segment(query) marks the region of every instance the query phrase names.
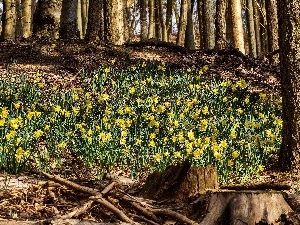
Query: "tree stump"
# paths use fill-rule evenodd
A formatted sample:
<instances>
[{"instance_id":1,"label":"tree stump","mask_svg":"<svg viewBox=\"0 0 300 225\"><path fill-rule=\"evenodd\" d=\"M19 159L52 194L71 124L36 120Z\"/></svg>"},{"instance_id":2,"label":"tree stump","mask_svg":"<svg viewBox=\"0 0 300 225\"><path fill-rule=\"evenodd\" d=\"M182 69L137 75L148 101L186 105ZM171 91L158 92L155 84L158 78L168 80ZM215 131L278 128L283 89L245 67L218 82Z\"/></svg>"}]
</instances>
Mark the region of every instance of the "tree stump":
<instances>
[{"instance_id":1,"label":"tree stump","mask_svg":"<svg viewBox=\"0 0 300 225\"><path fill-rule=\"evenodd\" d=\"M292 211L292 210L285 200L281 192L279 191L258 190L245 191L222 190L210 193L206 214L200 225L231 224L236 225L240 225L271 224L279 224L280 222L281 215Z\"/></svg>"},{"instance_id":2,"label":"tree stump","mask_svg":"<svg viewBox=\"0 0 300 225\"><path fill-rule=\"evenodd\" d=\"M159 200L161 201L169 199L174 199L182 201L187 201L191 197L193 197L199 194L204 193L209 189L218 189L219 185L218 184L217 169L211 166L203 168L195 166L191 166L188 162L183 162L185 163L170 166L163 172L155 172L149 175L141 192L141 196L147 198Z\"/></svg>"}]
</instances>

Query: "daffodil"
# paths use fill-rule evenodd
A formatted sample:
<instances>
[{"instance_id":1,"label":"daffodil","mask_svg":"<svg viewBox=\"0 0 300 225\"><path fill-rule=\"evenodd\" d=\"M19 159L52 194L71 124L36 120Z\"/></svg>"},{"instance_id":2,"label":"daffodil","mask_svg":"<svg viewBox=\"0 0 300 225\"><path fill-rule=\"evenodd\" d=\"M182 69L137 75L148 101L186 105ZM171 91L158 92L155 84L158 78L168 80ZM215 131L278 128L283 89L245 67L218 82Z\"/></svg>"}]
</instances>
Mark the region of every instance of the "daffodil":
<instances>
[{"instance_id":1,"label":"daffodil","mask_svg":"<svg viewBox=\"0 0 300 225\"><path fill-rule=\"evenodd\" d=\"M21 102L19 100L18 102L14 102L13 104L15 108L15 109L19 109L21 105Z\"/></svg>"},{"instance_id":2,"label":"daffodil","mask_svg":"<svg viewBox=\"0 0 300 225\"><path fill-rule=\"evenodd\" d=\"M180 152L176 151L174 153L174 157L177 158L182 158L182 156Z\"/></svg>"},{"instance_id":3,"label":"daffodil","mask_svg":"<svg viewBox=\"0 0 300 225\"><path fill-rule=\"evenodd\" d=\"M7 107L3 107L1 110L0 118L1 117L3 119L7 118L9 114L9 109L8 111Z\"/></svg>"},{"instance_id":4,"label":"daffodil","mask_svg":"<svg viewBox=\"0 0 300 225\"><path fill-rule=\"evenodd\" d=\"M156 147L156 144L154 140L150 140L148 144L149 147Z\"/></svg>"},{"instance_id":5,"label":"daffodil","mask_svg":"<svg viewBox=\"0 0 300 225\"><path fill-rule=\"evenodd\" d=\"M38 130L33 132L35 133L33 134L35 138L38 138L42 136L43 135L43 131L42 130Z\"/></svg>"},{"instance_id":6,"label":"daffodil","mask_svg":"<svg viewBox=\"0 0 300 225\"><path fill-rule=\"evenodd\" d=\"M234 164L235 163L231 160L227 160L229 161L227 163L229 167L232 167Z\"/></svg>"},{"instance_id":7,"label":"daffodil","mask_svg":"<svg viewBox=\"0 0 300 225\"><path fill-rule=\"evenodd\" d=\"M154 159L158 162L160 162L162 158L161 154L159 153L157 153L154 155Z\"/></svg>"},{"instance_id":8,"label":"daffodil","mask_svg":"<svg viewBox=\"0 0 300 225\"><path fill-rule=\"evenodd\" d=\"M240 154L239 153L238 151L234 151L233 153L232 151L232 156L234 159L238 158Z\"/></svg>"}]
</instances>

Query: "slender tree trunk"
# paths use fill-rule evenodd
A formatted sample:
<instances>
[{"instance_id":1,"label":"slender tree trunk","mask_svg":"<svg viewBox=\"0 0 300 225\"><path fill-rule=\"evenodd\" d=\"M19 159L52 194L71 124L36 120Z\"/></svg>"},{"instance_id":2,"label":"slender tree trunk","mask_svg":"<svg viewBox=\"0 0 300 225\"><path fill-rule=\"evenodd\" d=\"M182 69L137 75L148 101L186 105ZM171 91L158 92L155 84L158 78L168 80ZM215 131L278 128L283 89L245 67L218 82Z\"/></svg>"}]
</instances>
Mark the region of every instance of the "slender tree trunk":
<instances>
[{"instance_id":1,"label":"slender tree trunk","mask_svg":"<svg viewBox=\"0 0 300 225\"><path fill-rule=\"evenodd\" d=\"M155 36L155 0L149 0L149 22L148 35L148 39L150 39L155 38L156 34Z\"/></svg>"},{"instance_id":2,"label":"slender tree trunk","mask_svg":"<svg viewBox=\"0 0 300 225\"><path fill-rule=\"evenodd\" d=\"M163 0L156 0L157 4L157 9L156 9L158 13L159 25L161 32L161 37L163 41L168 41L167 35L167 31L166 24L164 20L163 10L162 1Z\"/></svg>"},{"instance_id":3,"label":"slender tree trunk","mask_svg":"<svg viewBox=\"0 0 300 225\"><path fill-rule=\"evenodd\" d=\"M156 39L158 40L162 40L162 28L160 20L159 5L160 3L158 2L162 0L155 0L155 29Z\"/></svg>"},{"instance_id":4,"label":"slender tree trunk","mask_svg":"<svg viewBox=\"0 0 300 225\"><path fill-rule=\"evenodd\" d=\"M268 26L267 24L268 34L268 51L271 52L272 52L278 49L278 28L277 9L277 1L275 0L266 0L266 6L267 20Z\"/></svg>"},{"instance_id":5,"label":"slender tree trunk","mask_svg":"<svg viewBox=\"0 0 300 225\"><path fill-rule=\"evenodd\" d=\"M232 44L233 42L233 36L232 29L233 31L232 18L231 6L231 0L228 0L227 4L226 19L226 40L230 43Z\"/></svg>"},{"instance_id":6,"label":"slender tree trunk","mask_svg":"<svg viewBox=\"0 0 300 225\"><path fill-rule=\"evenodd\" d=\"M44 0L38 0L37 4L33 19L33 33L36 37L43 38L57 39L59 36L60 18L62 5L62 1L60 0L50 0L52 1Z\"/></svg>"},{"instance_id":7,"label":"slender tree trunk","mask_svg":"<svg viewBox=\"0 0 300 225\"><path fill-rule=\"evenodd\" d=\"M167 37L167 41L169 41L170 34L172 33L172 14L173 4L173 0L167 0L166 11L166 23Z\"/></svg>"},{"instance_id":8,"label":"slender tree trunk","mask_svg":"<svg viewBox=\"0 0 300 225\"><path fill-rule=\"evenodd\" d=\"M187 2L191 0L181 0L180 17L178 31L176 43L180 46L184 46L185 40L184 42L185 36L185 32L187 23L187 19L188 5L190 4Z\"/></svg>"},{"instance_id":9,"label":"slender tree trunk","mask_svg":"<svg viewBox=\"0 0 300 225\"><path fill-rule=\"evenodd\" d=\"M216 40L215 47L218 49L224 49L226 45L225 46L226 42L223 40L226 40L226 7L227 3L226 0L217 0L216 3L216 18L215 22L216 32Z\"/></svg>"},{"instance_id":10,"label":"slender tree trunk","mask_svg":"<svg viewBox=\"0 0 300 225\"><path fill-rule=\"evenodd\" d=\"M238 49L243 53L245 53L244 40L244 33L242 19L242 14L241 1L239 0L231 0L231 4L232 20L232 25L233 31L232 29L233 39L233 46Z\"/></svg>"},{"instance_id":11,"label":"slender tree trunk","mask_svg":"<svg viewBox=\"0 0 300 225\"><path fill-rule=\"evenodd\" d=\"M203 3L203 9L204 11L202 15L204 15L204 19L203 23L204 27L204 48L207 49L213 49L215 45L215 32L214 27L215 23L214 16L214 0L204 0Z\"/></svg>"},{"instance_id":12,"label":"slender tree trunk","mask_svg":"<svg viewBox=\"0 0 300 225\"><path fill-rule=\"evenodd\" d=\"M145 0L140 0L139 4L140 10L140 20L141 28L140 39L143 41L147 39L147 1Z\"/></svg>"},{"instance_id":13,"label":"slender tree trunk","mask_svg":"<svg viewBox=\"0 0 300 225\"><path fill-rule=\"evenodd\" d=\"M283 170L294 170L295 174L299 174L300 160L300 85L300 41L299 37L300 31L300 0L281 0L277 2L278 6L279 32L280 65L281 74L282 100L283 135L281 148L279 156L279 161L280 165Z\"/></svg>"},{"instance_id":14,"label":"slender tree trunk","mask_svg":"<svg viewBox=\"0 0 300 225\"><path fill-rule=\"evenodd\" d=\"M81 0L78 0L77 5L77 28L79 32L79 36L81 40L83 38L83 34L82 19L82 13L81 15L82 10L81 8L82 4Z\"/></svg>"},{"instance_id":15,"label":"slender tree trunk","mask_svg":"<svg viewBox=\"0 0 300 225\"><path fill-rule=\"evenodd\" d=\"M261 45L262 53L264 53L264 54L268 52L268 47L267 26L266 15L265 0L261 0L259 1L260 5L260 10L261 14L260 19L260 27Z\"/></svg>"},{"instance_id":16,"label":"slender tree trunk","mask_svg":"<svg viewBox=\"0 0 300 225\"><path fill-rule=\"evenodd\" d=\"M31 36L31 29L32 11L32 0L23 0L21 1L22 13L22 36L23 38L27 38Z\"/></svg>"},{"instance_id":17,"label":"slender tree trunk","mask_svg":"<svg viewBox=\"0 0 300 225\"><path fill-rule=\"evenodd\" d=\"M134 35L135 29L135 25L131 26L131 27L129 26L130 14L131 14L130 9L131 5L134 4L134 14L137 10L136 6L135 1L130 2L132 1L123 0L122 3L124 4L121 6L119 6L119 10L122 10L123 12L119 11L121 17L121 14L123 14L123 19L124 20L120 21L119 27L123 24L121 29L120 32L123 32L124 39L123 42L127 41L131 35ZM136 18L134 18L134 21L136 21ZM124 31L121 31L122 30Z\"/></svg>"},{"instance_id":18,"label":"slender tree trunk","mask_svg":"<svg viewBox=\"0 0 300 225\"><path fill-rule=\"evenodd\" d=\"M194 7L194 0L189 0L188 3L187 21L187 24L185 34L185 42L184 47L185 47L190 50L194 50L195 48L194 31L194 25L192 16Z\"/></svg>"},{"instance_id":19,"label":"slender tree trunk","mask_svg":"<svg viewBox=\"0 0 300 225\"><path fill-rule=\"evenodd\" d=\"M261 45L260 28L260 16L259 5L258 0L254 0L253 2L253 6L254 12L253 10L254 16L255 33L256 45L256 50L257 56L260 56L262 53Z\"/></svg>"},{"instance_id":20,"label":"slender tree trunk","mask_svg":"<svg viewBox=\"0 0 300 225\"><path fill-rule=\"evenodd\" d=\"M100 30L101 26L100 25L102 21L102 0L89 0L88 19L87 28L85 38L88 41L98 41L103 37L100 37Z\"/></svg>"},{"instance_id":21,"label":"slender tree trunk","mask_svg":"<svg viewBox=\"0 0 300 225\"><path fill-rule=\"evenodd\" d=\"M253 0L247 0L247 11L246 9L247 17L247 24L248 32L249 48L249 52L251 56L257 57L256 46L255 29L254 17L253 8Z\"/></svg>"},{"instance_id":22,"label":"slender tree trunk","mask_svg":"<svg viewBox=\"0 0 300 225\"><path fill-rule=\"evenodd\" d=\"M199 45L200 49L204 49L205 44L204 42L205 38L204 33L204 17L203 13L204 11L203 6L204 8L203 4L203 0L197 0L197 13L199 28Z\"/></svg>"},{"instance_id":23,"label":"slender tree trunk","mask_svg":"<svg viewBox=\"0 0 300 225\"><path fill-rule=\"evenodd\" d=\"M85 37L87 27L88 17L88 0L81 0L81 10L82 26L82 36Z\"/></svg>"},{"instance_id":24,"label":"slender tree trunk","mask_svg":"<svg viewBox=\"0 0 300 225\"><path fill-rule=\"evenodd\" d=\"M16 24L16 5L14 0L4 0L3 3L2 26L1 40L15 40Z\"/></svg>"},{"instance_id":25,"label":"slender tree trunk","mask_svg":"<svg viewBox=\"0 0 300 225\"><path fill-rule=\"evenodd\" d=\"M60 24L60 38L67 39L71 39L78 38L79 36L79 32L77 22L77 16L78 0L63 0L62 3L61 15Z\"/></svg>"},{"instance_id":26,"label":"slender tree trunk","mask_svg":"<svg viewBox=\"0 0 300 225\"><path fill-rule=\"evenodd\" d=\"M16 26L15 35L17 39L21 37L22 37L22 15L21 0L15 0L16 8Z\"/></svg>"}]
</instances>

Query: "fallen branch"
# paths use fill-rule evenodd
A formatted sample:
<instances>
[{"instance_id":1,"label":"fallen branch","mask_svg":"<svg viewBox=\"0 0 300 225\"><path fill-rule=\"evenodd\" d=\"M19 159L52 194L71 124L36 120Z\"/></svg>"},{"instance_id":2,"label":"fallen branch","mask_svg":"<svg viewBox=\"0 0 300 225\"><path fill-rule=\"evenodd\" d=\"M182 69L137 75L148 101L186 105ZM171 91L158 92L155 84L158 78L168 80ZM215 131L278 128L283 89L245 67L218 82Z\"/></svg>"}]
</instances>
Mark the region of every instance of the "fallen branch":
<instances>
[{"instance_id":1,"label":"fallen branch","mask_svg":"<svg viewBox=\"0 0 300 225\"><path fill-rule=\"evenodd\" d=\"M78 208L77 208L73 211L60 217L60 219L70 219L74 217L77 217L83 214L88 211L88 210L92 208L92 206L95 201L93 200L89 200L89 201L85 203L82 207Z\"/></svg>"},{"instance_id":2,"label":"fallen branch","mask_svg":"<svg viewBox=\"0 0 300 225\"><path fill-rule=\"evenodd\" d=\"M151 213L152 212L156 215L164 215L172 218L182 223L186 223L192 225L199 225L198 223L190 219L183 215L171 210L165 209L151 209Z\"/></svg>"},{"instance_id":3,"label":"fallen branch","mask_svg":"<svg viewBox=\"0 0 300 225\"><path fill-rule=\"evenodd\" d=\"M126 196L124 196L120 199L123 201L129 204L138 211L146 217L152 220L157 223L161 223L160 219L156 216L155 216L153 212L152 212L148 209L142 206L141 205L141 204L136 201L135 201L130 198Z\"/></svg>"},{"instance_id":4,"label":"fallen branch","mask_svg":"<svg viewBox=\"0 0 300 225\"><path fill-rule=\"evenodd\" d=\"M59 183L72 189L86 193L97 197L95 199L94 201L101 204L115 214L121 221L126 222L133 224L135 223L121 211L108 201L102 197L102 195L98 190L87 187L82 186L75 183L67 180L60 177L48 174L48 173L43 172L41 173L49 179Z\"/></svg>"},{"instance_id":5,"label":"fallen branch","mask_svg":"<svg viewBox=\"0 0 300 225\"><path fill-rule=\"evenodd\" d=\"M110 190L112 190L117 183L117 182L114 181L111 183L102 190L101 193L103 195L107 194Z\"/></svg>"}]
</instances>

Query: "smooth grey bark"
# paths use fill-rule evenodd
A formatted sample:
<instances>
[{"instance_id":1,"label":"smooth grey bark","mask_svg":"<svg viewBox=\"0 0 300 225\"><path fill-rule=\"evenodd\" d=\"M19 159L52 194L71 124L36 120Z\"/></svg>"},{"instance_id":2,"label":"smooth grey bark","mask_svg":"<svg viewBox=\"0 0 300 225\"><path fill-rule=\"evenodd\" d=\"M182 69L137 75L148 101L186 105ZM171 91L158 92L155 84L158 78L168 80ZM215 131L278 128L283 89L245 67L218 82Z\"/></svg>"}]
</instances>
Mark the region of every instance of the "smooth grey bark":
<instances>
[{"instance_id":1,"label":"smooth grey bark","mask_svg":"<svg viewBox=\"0 0 300 225\"><path fill-rule=\"evenodd\" d=\"M78 0L63 0L62 3L61 15L60 22L60 27L59 34L60 38L65 39L75 39L79 38L79 32L77 22L77 14L78 4Z\"/></svg>"},{"instance_id":2,"label":"smooth grey bark","mask_svg":"<svg viewBox=\"0 0 300 225\"><path fill-rule=\"evenodd\" d=\"M187 20L187 24L185 34L185 40L184 47L185 47L190 50L194 50L195 48L194 32L194 28L193 15L192 17L194 6L194 0L189 0L188 3Z\"/></svg>"}]
</instances>

